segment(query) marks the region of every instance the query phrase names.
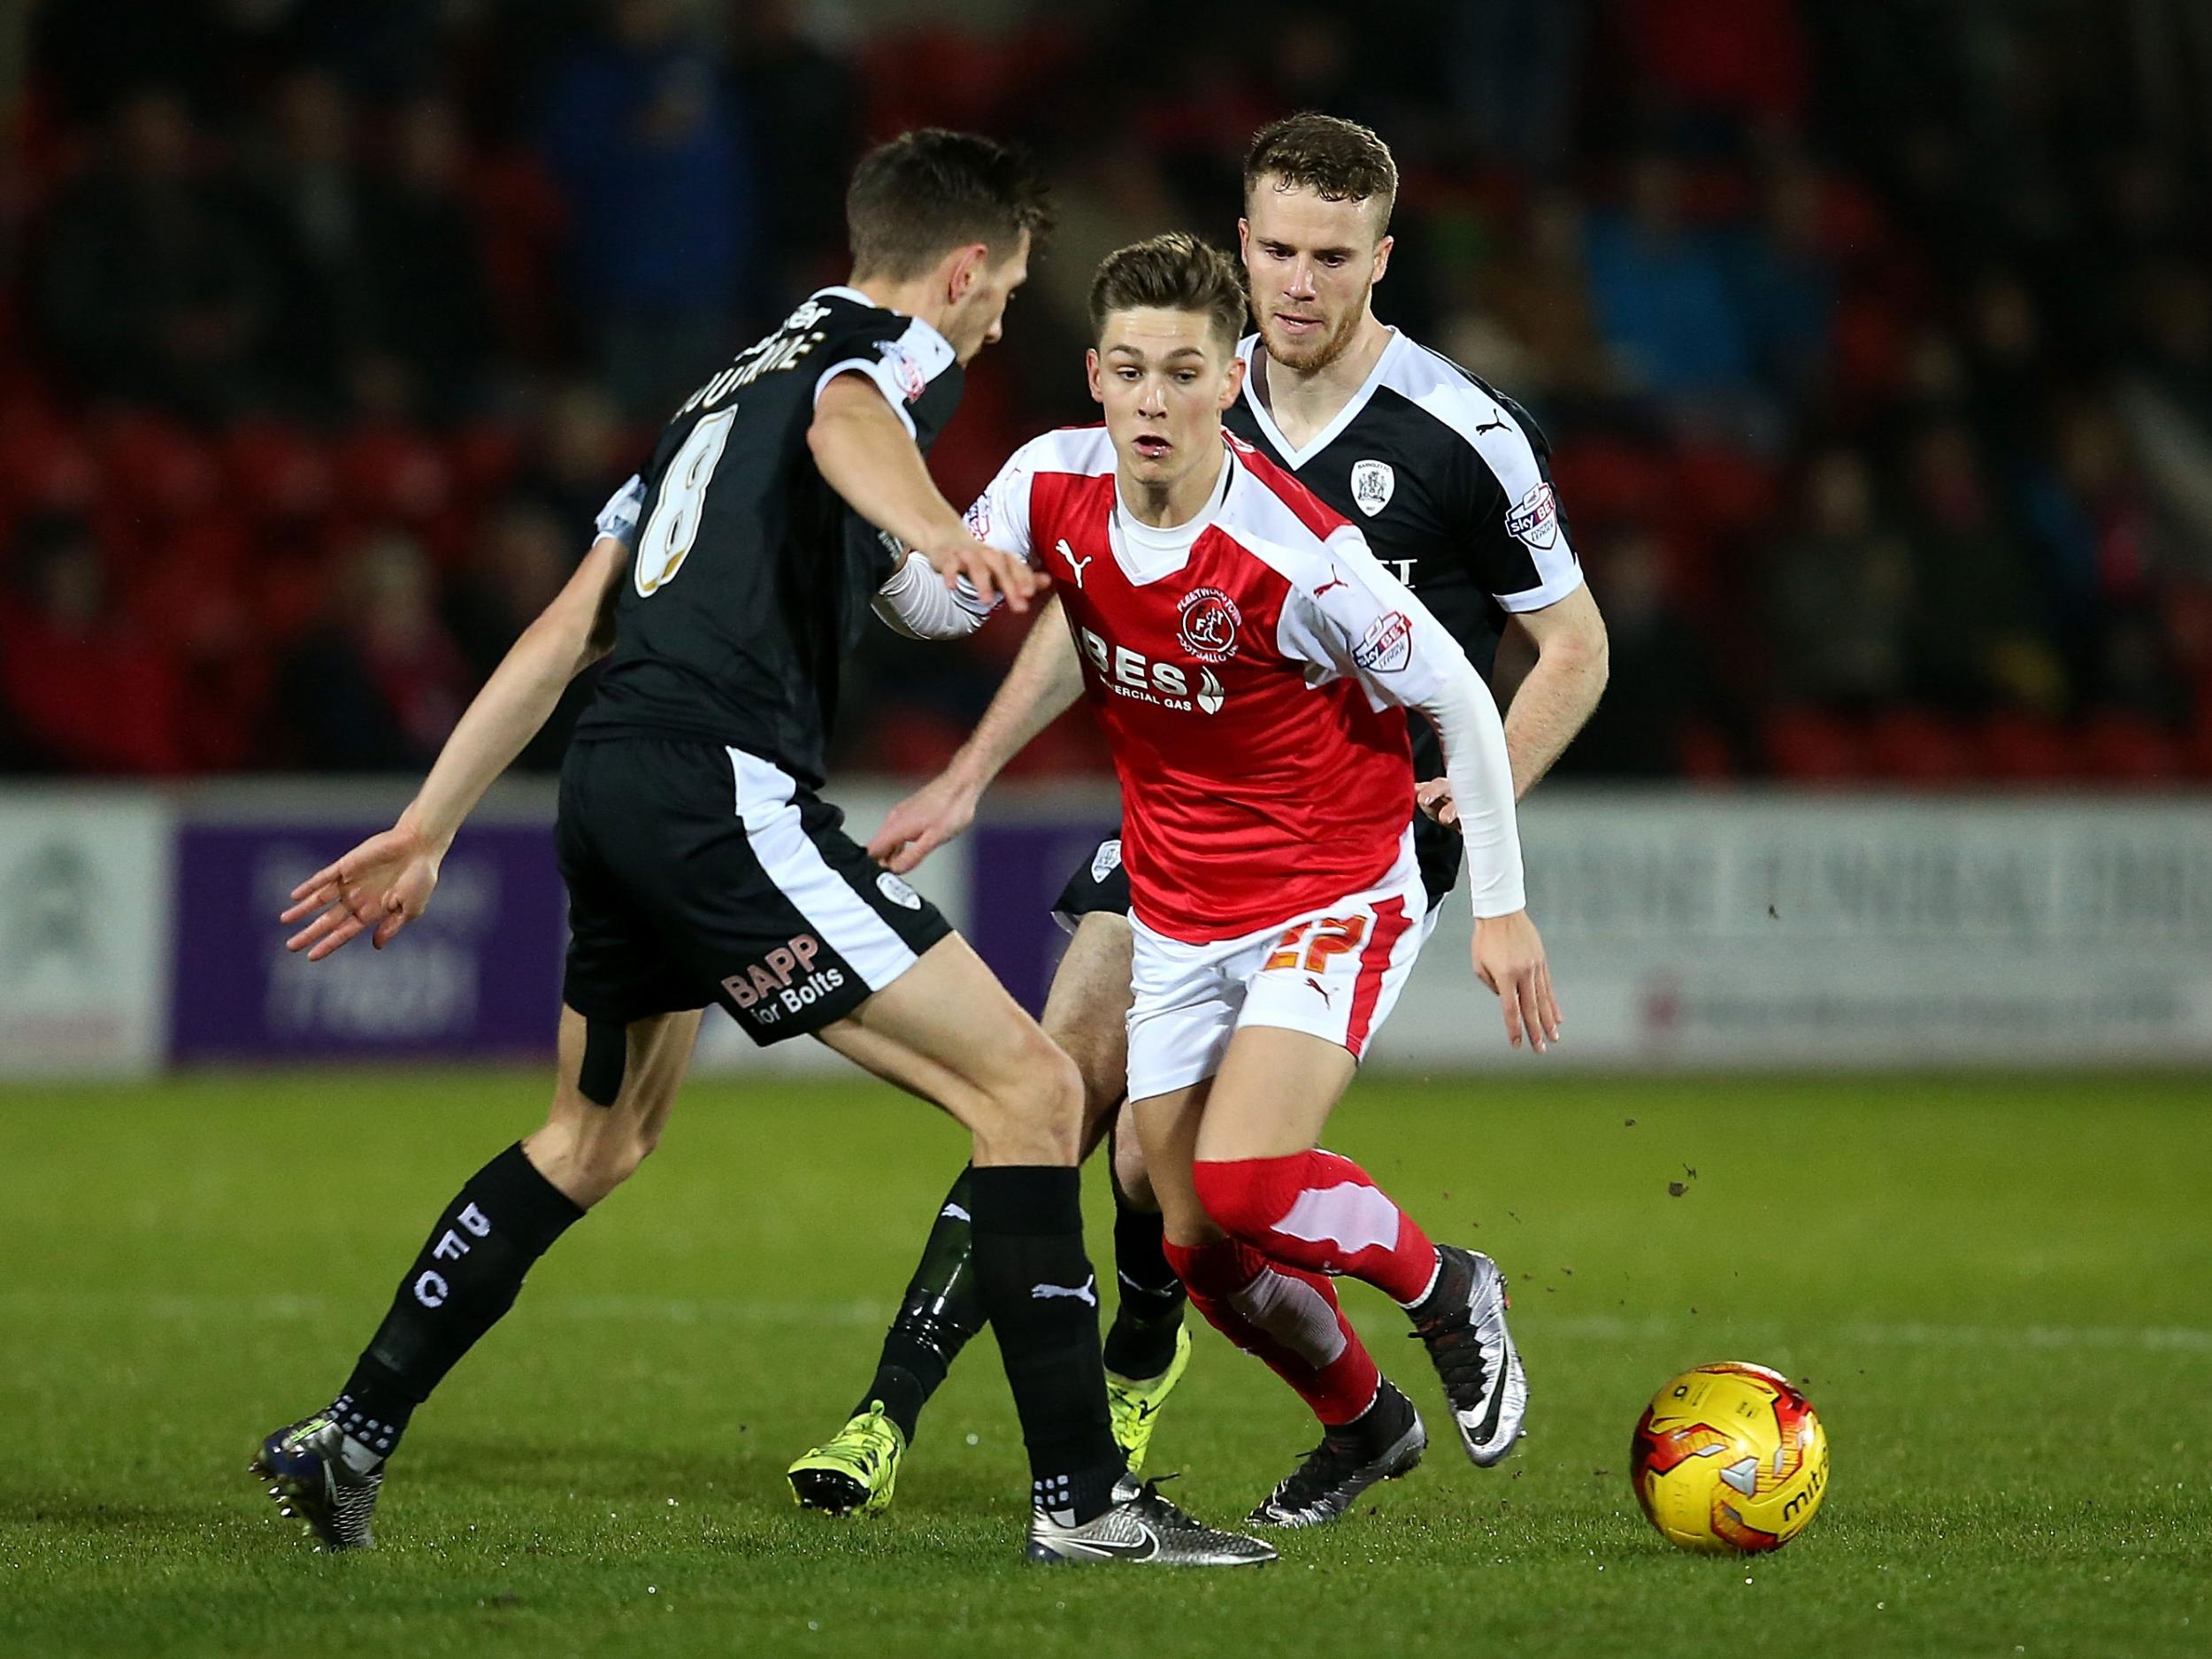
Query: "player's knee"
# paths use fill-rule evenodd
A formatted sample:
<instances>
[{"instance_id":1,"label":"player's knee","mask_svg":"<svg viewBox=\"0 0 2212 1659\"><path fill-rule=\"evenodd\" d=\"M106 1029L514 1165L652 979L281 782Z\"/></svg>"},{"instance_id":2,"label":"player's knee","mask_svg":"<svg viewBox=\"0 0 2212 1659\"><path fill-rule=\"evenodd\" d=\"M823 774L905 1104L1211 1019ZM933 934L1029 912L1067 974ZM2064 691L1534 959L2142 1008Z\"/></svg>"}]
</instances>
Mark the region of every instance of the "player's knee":
<instances>
[{"instance_id":1,"label":"player's knee","mask_svg":"<svg viewBox=\"0 0 2212 1659\"><path fill-rule=\"evenodd\" d=\"M1137 1135L1118 1131L1112 1141L1112 1177L1124 1203L1135 1210L1155 1211L1160 1208Z\"/></svg>"},{"instance_id":2,"label":"player's knee","mask_svg":"<svg viewBox=\"0 0 2212 1659\"><path fill-rule=\"evenodd\" d=\"M1033 1027L1000 1082L987 1092L990 1123L977 1127L988 1140L1010 1151L1018 1142L1023 1156L1042 1162L1075 1162L1084 1124L1084 1083L1075 1062Z\"/></svg>"},{"instance_id":3,"label":"player's knee","mask_svg":"<svg viewBox=\"0 0 2212 1659\"><path fill-rule=\"evenodd\" d=\"M1199 1202L1213 1223L1232 1237L1250 1242L1261 1240L1285 1217L1291 1198L1284 1191L1275 1159L1241 1159L1221 1161L1196 1161L1193 1165L1193 1184Z\"/></svg>"}]
</instances>

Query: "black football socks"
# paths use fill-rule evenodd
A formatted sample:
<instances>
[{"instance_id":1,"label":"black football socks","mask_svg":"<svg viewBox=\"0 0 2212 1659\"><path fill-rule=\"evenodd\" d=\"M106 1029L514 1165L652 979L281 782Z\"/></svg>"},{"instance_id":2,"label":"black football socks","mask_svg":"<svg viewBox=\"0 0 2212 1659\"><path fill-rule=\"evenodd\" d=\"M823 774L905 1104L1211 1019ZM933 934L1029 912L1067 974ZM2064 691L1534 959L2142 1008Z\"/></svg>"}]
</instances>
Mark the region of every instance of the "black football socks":
<instances>
[{"instance_id":1,"label":"black football socks","mask_svg":"<svg viewBox=\"0 0 2212 1659\"><path fill-rule=\"evenodd\" d=\"M1130 1205L1117 1180L1113 1185L1116 1207L1114 1241L1118 1291L1117 1315L1104 1341L1104 1367L1117 1376L1141 1382L1162 1376L1172 1363L1187 1294L1164 1253L1164 1217L1157 1210L1141 1210Z\"/></svg>"},{"instance_id":2,"label":"black football socks","mask_svg":"<svg viewBox=\"0 0 2212 1659\"><path fill-rule=\"evenodd\" d=\"M914 1275L884 1342L874 1379L852 1415L859 1416L879 1401L911 1445L922 1408L944 1380L953 1359L984 1325L984 1313L972 1259L972 1169L964 1169L941 1206Z\"/></svg>"},{"instance_id":3,"label":"black football socks","mask_svg":"<svg viewBox=\"0 0 2212 1659\"><path fill-rule=\"evenodd\" d=\"M380 1458L393 1452L411 1415L462 1357L511 1307L532 1264L585 1212L536 1170L518 1143L500 1154L472 1177L447 1207L398 1288L392 1305L330 1411L348 1437Z\"/></svg>"},{"instance_id":4,"label":"black football socks","mask_svg":"<svg viewBox=\"0 0 2212 1659\"><path fill-rule=\"evenodd\" d=\"M1111 1507L1113 1486L1125 1471L1126 1463L1110 1432L1097 1325L1097 1286L1082 1242L1079 1170L1056 1166L1001 1166L975 1169L971 1173L973 1267L981 1308L996 1336L1031 1462L1033 1502L1066 1524L1080 1525Z\"/></svg>"}]
</instances>

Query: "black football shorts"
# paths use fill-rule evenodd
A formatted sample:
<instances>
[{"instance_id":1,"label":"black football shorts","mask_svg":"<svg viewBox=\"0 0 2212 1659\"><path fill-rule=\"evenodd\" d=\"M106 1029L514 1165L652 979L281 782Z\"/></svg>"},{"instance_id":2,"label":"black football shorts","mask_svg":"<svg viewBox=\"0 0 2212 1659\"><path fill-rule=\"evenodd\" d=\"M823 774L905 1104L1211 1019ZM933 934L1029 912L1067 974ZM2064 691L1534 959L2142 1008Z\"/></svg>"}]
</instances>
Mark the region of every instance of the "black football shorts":
<instances>
[{"instance_id":1,"label":"black football shorts","mask_svg":"<svg viewBox=\"0 0 2212 1659\"><path fill-rule=\"evenodd\" d=\"M820 1029L889 985L953 929L935 907L897 876L879 867L842 830L842 814L767 760L703 740L632 734L572 742L561 774L556 847L571 906L563 1001L588 1018L623 1022L718 1002L762 1046Z\"/></svg>"},{"instance_id":2,"label":"black football shorts","mask_svg":"<svg viewBox=\"0 0 2212 1659\"><path fill-rule=\"evenodd\" d=\"M1085 915L1098 913L1128 916L1131 906L1130 878L1121 858L1122 843L1118 835L1102 841L1087 863L1071 876L1051 910L1054 918L1071 934Z\"/></svg>"}]
</instances>

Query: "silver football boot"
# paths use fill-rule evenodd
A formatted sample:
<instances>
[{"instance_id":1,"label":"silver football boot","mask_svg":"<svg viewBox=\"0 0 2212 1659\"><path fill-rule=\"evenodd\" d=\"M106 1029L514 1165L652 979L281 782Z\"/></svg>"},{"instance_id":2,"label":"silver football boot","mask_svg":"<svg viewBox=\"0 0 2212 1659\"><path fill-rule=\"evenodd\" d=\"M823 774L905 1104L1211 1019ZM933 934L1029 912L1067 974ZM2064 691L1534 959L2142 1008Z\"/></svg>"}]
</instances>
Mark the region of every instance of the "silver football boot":
<instances>
[{"instance_id":1,"label":"silver football boot","mask_svg":"<svg viewBox=\"0 0 2212 1659\"><path fill-rule=\"evenodd\" d=\"M1112 1505L1087 1523L1065 1522L1042 1508L1033 1508L1025 1554L1030 1562L1068 1564L1116 1562L1192 1567L1227 1567L1263 1564L1278 1558L1274 1548L1259 1540L1210 1527L1194 1519L1159 1494L1156 1484L1125 1476L1114 1487Z\"/></svg>"},{"instance_id":2,"label":"silver football boot","mask_svg":"<svg viewBox=\"0 0 2212 1659\"><path fill-rule=\"evenodd\" d=\"M250 1463L250 1472L269 1481L268 1495L278 1502L280 1515L303 1521L307 1531L330 1551L373 1548L372 1520L383 1478L384 1458L365 1454L357 1441L349 1442L335 1418L325 1411L268 1435Z\"/></svg>"},{"instance_id":3,"label":"silver football boot","mask_svg":"<svg viewBox=\"0 0 2212 1659\"><path fill-rule=\"evenodd\" d=\"M1363 1491L1379 1482L1400 1479L1418 1465L1426 1446L1426 1430L1411 1402L1386 1379L1372 1407L1354 1424L1330 1429L1301 1465L1247 1517L1247 1525L1289 1529L1326 1525L1342 1517Z\"/></svg>"},{"instance_id":4,"label":"silver football boot","mask_svg":"<svg viewBox=\"0 0 2212 1659\"><path fill-rule=\"evenodd\" d=\"M1479 1466L1490 1467L1504 1458L1522 1434L1528 1393L1525 1370L1505 1322L1509 1302L1504 1277L1487 1256L1451 1246L1439 1246L1440 1270L1436 1286L1413 1315L1415 1334L1425 1344L1441 1380L1468 1456Z\"/></svg>"}]
</instances>

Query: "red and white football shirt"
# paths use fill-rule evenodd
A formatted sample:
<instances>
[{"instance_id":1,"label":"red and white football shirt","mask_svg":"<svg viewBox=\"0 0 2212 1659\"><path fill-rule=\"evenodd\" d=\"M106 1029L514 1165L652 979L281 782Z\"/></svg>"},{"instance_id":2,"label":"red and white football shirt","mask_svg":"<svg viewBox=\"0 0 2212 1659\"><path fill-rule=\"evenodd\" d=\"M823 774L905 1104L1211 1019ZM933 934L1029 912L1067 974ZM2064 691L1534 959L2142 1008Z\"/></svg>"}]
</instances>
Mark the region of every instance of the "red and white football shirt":
<instances>
[{"instance_id":1,"label":"red and white football shirt","mask_svg":"<svg viewBox=\"0 0 2212 1659\"><path fill-rule=\"evenodd\" d=\"M973 533L1050 574L1086 668L1086 692L1105 727L1123 790L1125 854L1136 918L1167 937L1197 944L1233 938L1374 887L1393 869L1413 806L1413 777L1403 706L1430 703L1438 674L1466 668L1458 647L1408 589L1379 565L1357 530L1251 447L1225 433L1227 460L1208 507L1187 525L1160 531L1141 524L1118 503L1114 448L1103 426L1049 432L1018 449L968 515Z\"/></svg>"}]
</instances>

